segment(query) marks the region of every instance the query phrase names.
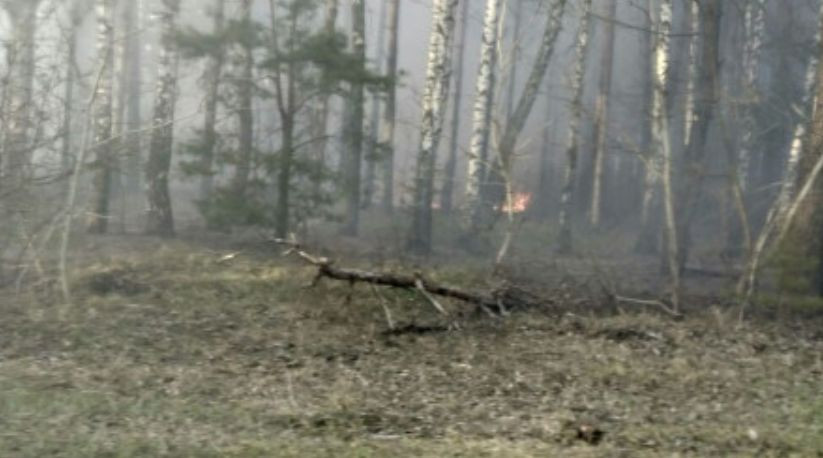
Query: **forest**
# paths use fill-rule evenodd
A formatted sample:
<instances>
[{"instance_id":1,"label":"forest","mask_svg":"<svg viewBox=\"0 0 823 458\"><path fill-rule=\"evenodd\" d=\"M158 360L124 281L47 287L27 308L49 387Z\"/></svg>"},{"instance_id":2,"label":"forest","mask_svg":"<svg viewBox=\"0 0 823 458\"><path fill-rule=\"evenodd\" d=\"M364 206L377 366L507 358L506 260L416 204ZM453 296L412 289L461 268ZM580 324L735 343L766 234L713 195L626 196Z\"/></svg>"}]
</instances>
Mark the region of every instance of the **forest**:
<instances>
[{"instance_id":1,"label":"forest","mask_svg":"<svg viewBox=\"0 0 823 458\"><path fill-rule=\"evenodd\" d=\"M823 95L823 0L0 0L0 457L504 457L727 456L823 457Z\"/></svg>"}]
</instances>

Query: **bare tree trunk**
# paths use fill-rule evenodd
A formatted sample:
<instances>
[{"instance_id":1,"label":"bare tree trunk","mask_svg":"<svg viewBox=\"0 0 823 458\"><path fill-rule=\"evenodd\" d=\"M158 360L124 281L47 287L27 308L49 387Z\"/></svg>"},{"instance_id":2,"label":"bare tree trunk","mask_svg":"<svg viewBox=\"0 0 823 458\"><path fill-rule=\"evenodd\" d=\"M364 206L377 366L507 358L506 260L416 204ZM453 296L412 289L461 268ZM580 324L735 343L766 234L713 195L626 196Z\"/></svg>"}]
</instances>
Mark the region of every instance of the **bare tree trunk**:
<instances>
[{"instance_id":1,"label":"bare tree trunk","mask_svg":"<svg viewBox=\"0 0 823 458\"><path fill-rule=\"evenodd\" d=\"M479 210L482 214L474 220L490 226L496 218L495 207L503 203L505 196L505 177L511 176L517 142L529 116L536 100L554 50L555 43L561 29L566 0L556 0L548 7L544 34L528 79L514 111L497 145L498 155L487 182L487 192L482 193L484 201ZM480 229L476 226L474 232Z\"/></svg>"},{"instance_id":2,"label":"bare tree trunk","mask_svg":"<svg viewBox=\"0 0 823 458\"><path fill-rule=\"evenodd\" d=\"M801 107L803 114L795 127L784 176L779 193L768 212L765 224L761 229L737 286L737 293L741 302L741 317L756 291L761 258L769 251L770 247L778 245L787 232L800 205L811 190L823 167L823 155L821 155L814 166L806 176L799 192L795 192L798 186L799 166L801 156L808 147L806 142L814 117L821 114L814 112L820 89L823 85L823 72L820 67L823 54L823 3L819 13L819 22L815 39L815 53L813 53L807 68L803 103Z\"/></svg>"},{"instance_id":3,"label":"bare tree trunk","mask_svg":"<svg viewBox=\"0 0 823 458\"><path fill-rule=\"evenodd\" d=\"M163 0L159 18L161 31L160 54L158 60L158 71L150 148L146 171L148 206L146 234L169 236L174 235L174 225L171 200L169 190L169 176L171 168L173 141L178 58L175 42L176 28L176 20L180 7L180 0Z\"/></svg>"},{"instance_id":4,"label":"bare tree trunk","mask_svg":"<svg viewBox=\"0 0 823 458\"><path fill-rule=\"evenodd\" d=\"M382 205L385 212L389 213L393 210L394 194L394 142L396 115L396 85L398 62L398 43L400 0L390 0L388 16L389 20L389 32L388 53L386 65L387 76L391 81L387 92L380 137L380 145L384 153L383 162L383 186Z\"/></svg>"},{"instance_id":5,"label":"bare tree trunk","mask_svg":"<svg viewBox=\"0 0 823 458\"><path fill-rule=\"evenodd\" d=\"M205 76L205 113L203 131L203 143L201 169L203 174L200 183L200 201L206 201L211 196L214 186L214 165L217 142L217 135L216 126L224 61L225 60L224 51L218 47L209 59ZM218 35L223 33L225 26L225 0L215 0L213 6L213 34Z\"/></svg>"},{"instance_id":6,"label":"bare tree trunk","mask_svg":"<svg viewBox=\"0 0 823 458\"><path fill-rule=\"evenodd\" d=\"M719 80L720 50L720 32L721 2L717 0L703 0L699 12L702 48L700 61L695 74L700 78L695 82L696 96L692 96L694 106L692 122L687 130L689 134L685 157L685 178L680 193L678 213L678 234L680 238L678 242L678 253L680 257L677 261L678 268L682 271L686 265L691 247L691 227L700 202L706 169L706 152L709 129L715 117L715 111L720 95Z\"/></svg>"},{"instance_id":7,"label":"bare tree trunk","mask_svg":"<svg viewBox=\"0 0 823 458\"><path fill-rule=\"evenodd\" d=\"M679 308L680 280L680 272L677 266L678 253L677 232L672 181L672 152L668 126L668 119L665 106L669 62L668 58L672 16L672 7L671 0L661 0L660 7L655 23L654 34L654 87L652 121L652 136L655 154L660 156L660 162L662 166L662 176L664 215L669 269L672 307L676 313Z\"/></svg>"},{"instance_id":8,"label":"bare tree trunk","mask_svg":"<svg viewBox=\"0 0 823 458\"><path fill-rule=\"evenodd\" d=\"M66 34L67 45L64 95L63 106L64 116L62 126L61 157L61 166L62 170L67 171L71 169L72 165L73 130L74 102L77 64L76 60L77 56L77 38L78 30L82 21L82 15L78 4L74 2L70 5L69 14L70 27Z\"/></svg>"},{"instance_id":9,"label":"bare tree trunk","mask_svg":"<svg viewBox=\"0 0 823 458\"><path fill-rule=\"evenodd\" d=\"M614 56L615 38L617 6L616 0L609 0L606 21L606 32L604 36L604 48L601 63L601 69L598 96L595 109L595 144L592 186L592 200L590 210L590 223L594 228L600 225L602 205L602 192L605 169L605 161L608 131L609 109L612 81Z\"/></svg>"},{"instance_id":10,"label":"bare tree trunk","mask_svg":"<svg viewBox=\"0 0 823 458\"><path fill-rule=\"evenodd\" d=\"M237 86L238 101L239 105L237 109L239 134L238 142L239 154L239 161L236 167L234 182L234 192L239 197L246 195L249 182L251 178L252 164L254 157L254 115L253 111L254 65L253 44L244 40L242 44L243 49L242 70ZM240 0L240 14L241 20L245 26L250 28L252 23L251 11L253 0Z\"/></svg>"},{"instance_id":11,"label":"bare tree trunk","mask_svg":"<svg viewBox=\"0 0 823 458\"><path fill-rule=\"evenodd\" d=\"M143 124L142 113L143 75L142 40L143 34L141 20L143 14L144 0L136 0L128 7L134 16L133 20L129 21L135 28L127 33L131 38L131 65L130 70L128 104L126 118L126 123L128 131L126 152L127 160L126 166L127 170L126 189L129 194L137 194L140 189L143 175L143 136L140 130Z\"/></svg>"},{"instance_id":12,"label":"bare tree trunk","mask_svg":"<svg viewBox=\"0 0 823 458\"><path fill-rule=\"evenodd\" d=\"M331 95L327 93L320 96L318 105L315 109L315 116L317 121L313 131L314 140L316 141L315 159L315 195L319 198L323 194L324 177L326 166L326 153L328 142L328 123ZM339 0L325 0L325 14L323 30L328 40L332 40L335 35L339 8Z\"/></svg>"},{"instance_id":13,"label":"bare tree trunk","mask_svg":"<svg viewBox=\"0 0 823 458\"><path fill-rule=\"evenodd\" d=\"M361 175L364 117L365 113L364 86L363 82L353 82L350 89L348 104L349 117L347 121L345 138L349 141L346 147L345 176L346 212L343 225L343 234L355 237L359 231L361 196ZM351 40L353 53L361 67L365 70L366 62L366 23L365 0L352 0L352 17L353 23Z\"/></svg>"},{"instance_id":14,"label":"bare tree trunk","mask_svg":"<svg viewBox=\"0 0 823 458\"><path fill-rule=\"evenodd\" d=\"M414 196L411 232L409 236L409 248L414 252L427 254L431 249L432 229L432 206L434 190L434 177L437 148L440 140L447 103L451 70L452 44L455 26L455 16L459 0L436 0L433 6L432 25L428 54L428 64L424 94L422 103L423 111L421 123L421 137L417 160L414 187Z\"/></svg>"},{"instance_id":15,"label":"bare tree trunk","mask_svg":"<svg viewBox=\"0 0 823 458\"><path fill-rule=\"evenodd\" d=\"M465 50L468 22L470 1L463 1L460 26L460 41L455 45L457 56L454 70L455 74L451 126L451 131L448 156L446 164L440 202L442 211L447 214L451 214L453 207L453 198L460 136L462 99L463 94Z\"/></svg>"},{"instance_id":16,"label":"bare tree trunk","mask_svg":"<svg viewBox=\"0 0 823 458\"><path fill-rule=\"evenodd\" d=\"M660 164L658 152L654 150L654 146L652 138L652 115L654 108L655 75L654 70L655 40L653 28L654 4L653 0L647 0L647 9L645 27L649 32L643 34L643 45L640 50L643 55L644 87L644 121L641 127L641 151L643 163L643 185L640 220L640 232L635 247L635 251L640 254L653 254L657 252L659 240L659 220L653 216L658 213L653 211L659 201Z\"/></svg>"},{"instance_id":17,"label":"bare tree trunk","mask_svg":"<svg viewBox=\"0 0 823 458\"><path fill-rule=\"evenodd\" d=\"M506 123L511 116L514 109L516 94L518 73L521 48L521 37L523 6L523 0L510 0L514 3L513 10L514 16L513 20L512 41L511 55L509 62L508 84L506 97L505 114Z\"/></svg>"},{"instance_id":18,"label":"bare tree trunk","mask_svg":"<svg viewBox=\"0 0 823 458\"><path fill-rule=\"evenodd\" d=\"M485 178L488 167L488 151L496 83L497 59L497 50L500 39L499 33L501 17L502 0L487 0L483 29L480 65L476 86L476 92L473 111L473 121L468 160L464 200L464 217L463 226L466 231L470 231L480 223L475 219L479 216L481 204L481 186Z\"/></svg>"},{"instance_id":19,"label":"bare tree trunk","mask_svg":"<svg viewBox=\"0 0 823 458\"><path fill-rule=\"evenodd\" d=\"M371 93L371 99L370 118L368 132L368 138L365 145L366 151L366 172L362 206L364 209L369 208L372 204L374 199L376 184L377 163L381 160L378 147L378 132L380 128L381 115L380 110L380 92L376 90ZM378 28L377 41L376 45L377 49L375 61L377 66L376 73L381 73L385 51L385 37L387 17L387 11L385 2L381 2L380 6Z\"/></svg>"},{"instance_id":20,"label":"bare tree trunk","mask_svg":"<svg viewBox=\"0 0 823 458\"><path fill-rule=\"evenodd\" d=\"M589 29L591 17L592 0L584 0L582 3L581 16L575 44L575 65L571 80L572 84L570 90L572 97L567 139L567 147L566 152L567 160L561 196L560 209L560 231L557 248L558 252L562 254L570 254L573 250L571 213L573 208L573 195L578 163L580 126L583 112L583 93L586 62L589 46Z\"/></svg>"},{"instance_id":21,"label":"bare tree trunk","mask_svg":"<svg viewBox=\"0 0 823 458\"><path fill-rule=\"evenodd\" d=\"M114 158L112 145L113 127L113 106L114 44L113 11L113 0L97 0L98 58L102 63L103 73L97 91L94 120L94 139L96 156L95 163L95 173L93 184L92 210L89 218L88 231L94 234L102 234L107 232L110 216L111 189L112 185L113 163Z\"/></svg>"}]
</instances>

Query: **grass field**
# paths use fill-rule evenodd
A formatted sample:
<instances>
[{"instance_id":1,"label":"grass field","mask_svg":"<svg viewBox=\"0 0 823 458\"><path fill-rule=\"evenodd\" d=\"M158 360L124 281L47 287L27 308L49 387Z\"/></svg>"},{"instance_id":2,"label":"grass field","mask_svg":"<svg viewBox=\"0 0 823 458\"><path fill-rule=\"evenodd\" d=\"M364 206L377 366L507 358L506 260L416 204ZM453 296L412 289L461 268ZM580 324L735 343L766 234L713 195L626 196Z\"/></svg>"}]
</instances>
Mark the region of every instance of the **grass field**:
<instances>
[{"instance_id":1,"label":"grass field","mask_svg":"<svg viewBox=\"0 0 823 458\"><path fill-rule=\"evenodd\" d=\"M0 298L0 457L316 457L747 456L823 456L823 325L817 320L750 323L737 329L733 311L715 309L677 321L643 312L594 316L583 308L531 310L498 320L471 313L462 314L460 330L441 330L442 318L417 294L324 282L309 288L314 271L264 250L239 252L192 242L142 241L119 253L89 254L76 262L73 305L64 305L48 282L18 291L5 290ZM452 265L436 271L440 280L466 285L482 282L482 273ZM415 332L386 334L385 304L398 326L416 324ZM603 433L600 441L580 433L586 428ZM456 312L462 305L446 304Z\"/></svg>"}]
</instances>

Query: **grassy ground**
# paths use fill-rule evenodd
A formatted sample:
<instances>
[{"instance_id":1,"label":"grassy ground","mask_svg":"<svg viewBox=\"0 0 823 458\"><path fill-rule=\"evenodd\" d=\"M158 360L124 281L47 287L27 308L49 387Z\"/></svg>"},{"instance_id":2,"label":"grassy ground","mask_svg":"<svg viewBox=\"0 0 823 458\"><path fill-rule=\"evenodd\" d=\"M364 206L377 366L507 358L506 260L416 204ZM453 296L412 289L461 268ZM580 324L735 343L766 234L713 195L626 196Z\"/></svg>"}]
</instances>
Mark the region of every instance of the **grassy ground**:
<instances>
[{"instance_id":1,"label":"grassy ground","mask_svg":"<svg viewBox=\"0 0 823 458\"><path fill-rule=\"evenodd\" d=\"M247 249L232 258L230 248L217 249L194 243L141 240L119 254L86 254L75 274L75 305L62 306L49 285L0 296L0 456L225 457L344 457L719 456L823 456L823 332L820 323L751 324L736 330L731 313L718 310L678 322L651 315L637 314L596 317L585 312L530 311L499 320L467 314L460 330L386 335L385 303L398 325L438 326L443 322L416 294L326 283L307 289L313 271L269 253ZM440 268L439 278L468 286L482 281L482 273L457 266ZM603 431L601 442L578 437L581 427Z\"/></svg>"}]
</instances>

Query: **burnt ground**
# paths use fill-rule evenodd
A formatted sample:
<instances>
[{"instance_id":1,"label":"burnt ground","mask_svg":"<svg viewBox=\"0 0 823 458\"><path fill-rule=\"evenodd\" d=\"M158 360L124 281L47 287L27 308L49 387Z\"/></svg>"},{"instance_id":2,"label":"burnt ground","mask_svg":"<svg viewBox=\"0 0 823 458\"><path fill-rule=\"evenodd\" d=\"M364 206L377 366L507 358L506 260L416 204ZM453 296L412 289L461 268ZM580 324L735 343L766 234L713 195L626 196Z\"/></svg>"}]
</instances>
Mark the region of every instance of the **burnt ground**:
<instances>
[{"instance_id":1,"label":"burnt ground","mask_svg":"<svg viewBox=\"0 0 823 458\"><path fill-rule=\"evenodd\" d=\"M143 239L113 239L118 251L88 246L75 257L73 305L62 304L53 281L35 279L21 291L5 290L0 298L0 457L76 456L353 457L431 456L500 457L563 456L823 456L823 321L807 314L768 321L757 317L738 326L736 311L704 297L681 321L641 307L608 305L598 289L619 271L640 272L645 268L587 264L606 280L575 275L575 263L509 268L508 275L519 276L547 297L546 305L495 320L444 300L461 327L453 330L418 293L326 282L308 288L314 270L280 257L273 247ZM437 280L469 287L486 287L484 269L443 262L429 270ZM401 267L377 258L353 262L388 269ZM390 310L396 330L389 333L384 305ZM552 282L538 280L549 272L555 272Z\"/></svg>"}]
</instances>

